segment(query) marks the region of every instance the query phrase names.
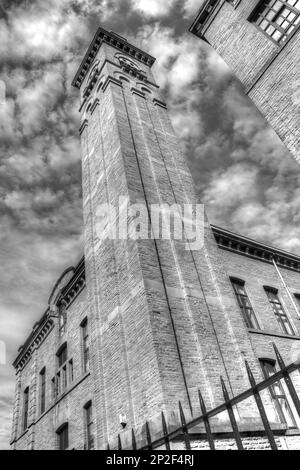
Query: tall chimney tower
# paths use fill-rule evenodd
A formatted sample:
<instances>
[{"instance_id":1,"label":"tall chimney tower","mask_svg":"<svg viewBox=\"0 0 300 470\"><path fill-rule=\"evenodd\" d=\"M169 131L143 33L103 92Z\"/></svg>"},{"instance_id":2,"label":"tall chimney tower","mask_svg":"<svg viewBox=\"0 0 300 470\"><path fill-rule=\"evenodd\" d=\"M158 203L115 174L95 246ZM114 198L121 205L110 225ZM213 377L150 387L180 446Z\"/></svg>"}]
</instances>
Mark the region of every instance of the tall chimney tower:
<instances>
[{"instance_id":1,"label":"tall chimney tower","mask_svg":"<svg viewBox=\"0 0 300 470\"><path fill-rule=\"evenodd\" d=\"M155 82L151 69L155 59L117 35L99 28L72 83L81 91L81 129L86 274L91 323L91 363L95 381L94 400L97 411L97 432L103 443L121 431L120 422L128 427L140 425L164 410L169 418L181 400L186 413L199 412L198 391L200 387L208 407L217 406L223 399L219 376L224 378L231 392L236 394L249 388L244 360L248 359L255 371L256 366L251 344L207 218L203 219L203 242L198 250L187 246L187 240L167 239L135 239L107 236L116 224L127 218L125 203L143 205L148 218L154 205L195 205L199 203L191 175L171 123L166 105ZM105 203L117 209L109 214L108 222L104 226L99 215ZM256 411L251 406L240 410L240 420L256 416Z\"/></svg>"}]
</instances>

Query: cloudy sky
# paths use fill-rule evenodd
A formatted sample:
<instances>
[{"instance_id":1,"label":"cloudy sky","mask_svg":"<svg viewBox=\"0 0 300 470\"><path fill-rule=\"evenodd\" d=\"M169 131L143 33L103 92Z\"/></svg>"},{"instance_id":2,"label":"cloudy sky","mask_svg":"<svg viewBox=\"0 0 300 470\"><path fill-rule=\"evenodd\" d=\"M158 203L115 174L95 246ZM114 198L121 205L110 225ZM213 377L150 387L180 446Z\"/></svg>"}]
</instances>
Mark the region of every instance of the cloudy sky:
<instances>
[{"instance_id":1,"label":"cloudy sky","mask_svg":"<svg viewBox=\"0 0 300 470\"><path fill-rule=\"evenodd\" d=\"M1 0L0 5L0 46L1 78L6 88L6 99L0 96L0 135L1 139L0 192L1 243L0 248L0 340L5 341L7 349L7 366L0 365L0 450L8 447L14 384L14 376L11 364L19 345L23 343L34 323L44 313L51 288L64 268L77 262L82 255L81 169L78 131L79 123L77 90L71 88L71 81L86 49L99 25L121 34L156 57L155 75L165 94L174 124L193 172L202 201L206 202L211 222L291 251L300 254L300 236L299 227L300 179L299 168L278 139L243 93L241 87L218 56L187 31L202 0L47 0Z\"/></svg>"}]
</instances>

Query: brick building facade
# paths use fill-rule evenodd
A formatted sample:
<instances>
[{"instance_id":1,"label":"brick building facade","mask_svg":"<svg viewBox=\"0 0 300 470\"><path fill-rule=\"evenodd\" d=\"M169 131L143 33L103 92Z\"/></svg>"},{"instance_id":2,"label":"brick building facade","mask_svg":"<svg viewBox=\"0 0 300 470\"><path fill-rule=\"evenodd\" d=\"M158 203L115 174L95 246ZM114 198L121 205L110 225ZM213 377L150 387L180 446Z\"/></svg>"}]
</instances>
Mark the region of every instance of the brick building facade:
<instances>
[{"instance_id":1,"label":"brick building facade","mask_svg":"<svg viewBox=\"0 0 300 470\"><path fill-rule=\"evenodd\" d=\"M243 84L246 92L293 155L300 163L300 97L299 93L300 85L300 60L299 56L300 40L300 2L296 0L258 0L205 0L199 1L200 11L190 29L194 34L208 42L222 57Z\"/></svg>"},{"instance_id":2,"label":"brick building facade","mask_svg":"<svg viewBox=\"0 0 300 470\"><path fill-rule=\"evenodd\" d=\"M244 360L250 364L257 381L274 372L276 365L272 341L279 346L287 363L300 356L300 308L299 301L300 258L212 226L204 215L202 227L203 244L201 249L192 249L189 240L146 238L110 237L115 221L130 219L119 199L144 206L148 217L152 206L199 204L193 181L169 118L167 109L151 71L155 59L117 35L99 28L72 83L80 90L82 123L80 129L82 149L85 255L77 267L66 270L53 288L46 312L20 351L15 363L17 381L11 446L15 449L102 449L120 433L124 435L133 427L140 434L147 419L154 428L156 418L163 410L170 426L177 421L176 411L179 399L187 416L199 412L198 392L199 384L208 407L217 406L223 399L219 379L223 377L231 394L236 395L250 387ZM289 434L293 446L298 439L299 420L283 388L281 396L264 394L263 399L273 427ZM238 405L237 414L239 425L250 434L257 436L262 428L255 402ZM110 214L99 231L100 209L104 204L119 208L118 214ZM218 421L218 429L226 437L226 416ZM296 376L296 387L300 388L300 376Z\"/></svg>"}]
</instances>

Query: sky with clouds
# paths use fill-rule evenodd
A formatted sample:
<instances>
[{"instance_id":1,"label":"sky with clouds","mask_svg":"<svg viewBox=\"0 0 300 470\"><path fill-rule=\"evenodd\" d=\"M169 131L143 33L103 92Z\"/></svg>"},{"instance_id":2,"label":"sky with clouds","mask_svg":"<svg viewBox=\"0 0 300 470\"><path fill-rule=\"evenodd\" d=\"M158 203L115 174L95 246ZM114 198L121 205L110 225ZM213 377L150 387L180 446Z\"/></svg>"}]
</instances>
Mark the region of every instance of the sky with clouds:
<instances>
[{"instance_id":1,"label":"sky with clouds","mask_svg":"<svg viewBox=\"0 0 300 470\"><path fill-rule=\"evenodd\" d=\"M0 49L1 79L6 85L6 98L0 97L0 132L1 144L0 177L0 296L0 339L7 344L7 366L0 365L0 450L8 447L14 389L14 376L11 364L19 347L46 308L48 297L54 283L65 268L78 262L83 253L82 237L81 176L79 135L78 92L70 86L72 79L98 25L117 32L156 57L154 72L168 103L173 123L180 137L202 201L206 203L211 222L243 234L300 254L299 206L300 200L300 178L299 167L242 91L241 85L237 82L221 59L200 40L187 32L202 0L47 0L1 0L0 5Z\"/></svg>"}]
</instances>

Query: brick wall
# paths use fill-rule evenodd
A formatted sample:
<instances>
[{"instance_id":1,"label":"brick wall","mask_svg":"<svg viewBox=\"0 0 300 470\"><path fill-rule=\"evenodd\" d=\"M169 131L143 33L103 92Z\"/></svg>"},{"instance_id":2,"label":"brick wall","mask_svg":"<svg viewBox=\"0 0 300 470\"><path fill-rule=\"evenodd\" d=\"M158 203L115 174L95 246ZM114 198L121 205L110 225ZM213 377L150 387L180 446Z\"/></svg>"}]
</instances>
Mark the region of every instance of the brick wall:
<instances>
[{"instance_id":1,"label":"brick wall","mask_svg":"<svg viewBox=\"0 0 300 470\"><path fill-rule=\"evenodd\" d=\"M299 28L295 35L281 48L270 39L247 19L257 4L257 0L242 0L235 10L228 2L218 2L222 6L216 9L214 14L204 27L202 33L212 46L221 56L244 85L247 93L296 159L300 159L300 118L299 107L300 61L298 52L300 43ZM266 71L261 75L262 70L266 67Z\"/></svg>"},{"instance_id":2,"label":"brick wall","mask_svg":"<svg viewBox=\"0 0 300 470\"><path fill-rule=\"evenodd\" d=\"M19 381L17 387L20 398L15 404L16 422L13 449L56 449L58 445L56 431L65 422L69 422L70 432L70 447L83 448L84 441L83 407L92 396L93 386L89 375L81 382L84 377L82 363L82 348L80 323L88 314L86 299L86 292L84 289L67 310L67 326L65 335L60 336L57 322L38 349L33 352L31 358L22 371L19 372ZM56 353L66 340L68 347L68 359L73 359L74 375L73 383L69 379L69 386L63 399L59 397L55 407L51 381L58 369ZM46 412L41 416L40 407L40 371L46 366ZM29 407L28 428L24 434L23 425L23 411L24 407L23 396L24 390L29 386Z\"/></svg>"}]
</instances>

